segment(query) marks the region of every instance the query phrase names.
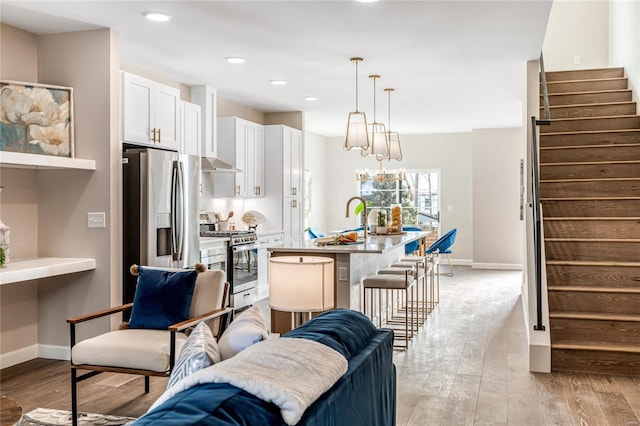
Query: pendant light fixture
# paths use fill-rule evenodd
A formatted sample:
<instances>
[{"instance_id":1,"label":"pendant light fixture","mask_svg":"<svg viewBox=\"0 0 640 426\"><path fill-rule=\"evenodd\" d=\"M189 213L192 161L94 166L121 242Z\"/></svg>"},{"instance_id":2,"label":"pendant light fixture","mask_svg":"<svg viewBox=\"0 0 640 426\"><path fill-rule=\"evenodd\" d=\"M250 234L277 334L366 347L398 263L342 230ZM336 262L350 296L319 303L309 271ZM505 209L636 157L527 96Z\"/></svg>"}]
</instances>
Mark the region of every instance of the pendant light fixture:
<instances>
[{"instance_id":1,"label":"pendant light fixture","mask_svg":"<svg viewBox=\"0 0 640 426\"><path fill-rule=\"evenodd\" d=\"M370 75L369 78L373 80L373 122L369 126L369 137L370 145L368 149L360 151L362 156L373 155L379 160L388 156L388 148L387 133L384 124L376 122L376 80L380 78L380 75Z\"/></svg>"},{"instance_id":2,"label":"pendant light fixture","mask_svg":"<svg viewBox=\"0 0 640 426\"><path fill-rule=\"evenodd\" d=\"M358 57L354 57L349 60L355 63L356 73L356 106L355 111L349 113L345 140L344 147L346 150L350 150L354 148L365 150L369 148L369 139L367 129L367 122L365 113L358 111L358 64L364 60Z\"/></svg>"},{"instance_id":3,"label":"pendant light fixture","mask_svg":"<svg viewBox=\"0 0 640 426\"><path fill-rule=\"evenodd\" d=\"M388 148L388 152L386 158L389 160L395 160L399 161L402 160L402 155L399 136L398 132L393 132L391 129L391 123L390 119L391 113L391 101L390 103L391 93L395 90L392 88L387 88L383 90L388 93L388 123L389 127L387 132Z\"/></svg>"}]
</instances>

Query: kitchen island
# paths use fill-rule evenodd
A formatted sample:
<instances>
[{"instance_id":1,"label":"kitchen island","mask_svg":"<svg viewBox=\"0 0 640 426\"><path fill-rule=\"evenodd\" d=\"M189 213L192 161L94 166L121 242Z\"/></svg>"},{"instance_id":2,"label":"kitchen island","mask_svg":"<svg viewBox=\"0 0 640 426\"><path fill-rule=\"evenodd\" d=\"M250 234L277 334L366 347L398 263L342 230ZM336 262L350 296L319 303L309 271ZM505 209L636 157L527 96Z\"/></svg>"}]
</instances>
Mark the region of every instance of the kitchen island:
<instances>
[{"instance_id":1,"label":"kitchen island","mask_svg":"<svg viewBox=\"0 0 640 426\"><path fill-rule=\"evenodd\" d=\"M353 243L341 245L318 245L315 240L309 240L280 247L273 247L268 249L272 256L311 256L326 257L334 259L334 281L335 285L334 298L334 307L339 308L346 308L361 311L361 280L396 261L405 255L404 247L408 242L419 241L420 252L424 253L426 239L431 232L408 231L404 233L395 235L370 235L360 243ZM271 310L271 331L277 333L283 333L291 329L291 313Z\"/></svg>"}]
</instances>

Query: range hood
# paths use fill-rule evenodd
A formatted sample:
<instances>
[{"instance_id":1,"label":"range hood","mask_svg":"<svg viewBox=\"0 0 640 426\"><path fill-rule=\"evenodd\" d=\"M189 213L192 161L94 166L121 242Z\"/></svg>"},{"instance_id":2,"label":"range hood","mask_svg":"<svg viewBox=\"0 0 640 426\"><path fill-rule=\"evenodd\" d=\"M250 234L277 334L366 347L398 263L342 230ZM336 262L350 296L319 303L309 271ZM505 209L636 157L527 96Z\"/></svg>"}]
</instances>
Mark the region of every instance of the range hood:
<instances>
[{"instance_id":1,"label":"range hood","mask_svg":"<svg viewBox=\"0 0 640 426\"><path fill-rule=\"evenodd\" d=\"M215 158L201 157L201 168L202 172L213 173L222 173L220 172L231 173L242 172L242 170L235 167L221 160Z\"/></svg>"}]
</instances>

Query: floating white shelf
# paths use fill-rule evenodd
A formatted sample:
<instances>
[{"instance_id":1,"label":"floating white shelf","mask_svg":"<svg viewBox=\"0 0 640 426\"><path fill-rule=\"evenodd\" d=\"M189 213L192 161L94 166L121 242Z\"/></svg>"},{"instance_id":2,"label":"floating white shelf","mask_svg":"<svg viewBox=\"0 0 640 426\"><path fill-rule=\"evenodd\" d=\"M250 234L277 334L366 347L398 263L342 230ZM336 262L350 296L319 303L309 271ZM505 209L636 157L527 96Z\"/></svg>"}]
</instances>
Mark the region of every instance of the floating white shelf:
<instances>
[{"instance_id":1,"label":"floating white shelf","mask_svg":"<svg viewBox=\"0 0 640 426\"><path fill-rule=\"evenodd\" d=\"M67 169L96 170L95 160L59 157L46 155L31 154L6 151L0 151L0 167L22 168L33 169Z\"/></svg>"},{"instance_id":2,"label":"floating white shelf","mask_svg":"<svg viewBox=\"0 0 640 426\"><path fill-rule=\"evenodd\" d=\"M97 267L95 259L87 258L32 258L30 259L19 259L10 261L8 265L4 268L0 269L0 285L8 284L37 279L84 271L93 270Z\"/></svg>"}]
</instances>

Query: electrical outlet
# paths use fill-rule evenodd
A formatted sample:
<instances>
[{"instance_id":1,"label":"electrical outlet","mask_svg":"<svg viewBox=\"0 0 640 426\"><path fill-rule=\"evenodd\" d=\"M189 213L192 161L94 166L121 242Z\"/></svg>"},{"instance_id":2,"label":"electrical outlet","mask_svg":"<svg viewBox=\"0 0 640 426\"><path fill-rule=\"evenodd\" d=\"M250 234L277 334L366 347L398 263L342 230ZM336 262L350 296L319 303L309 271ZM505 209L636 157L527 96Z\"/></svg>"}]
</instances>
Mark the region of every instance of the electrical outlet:
<instances>
[{"instance_id":1,"label":"electrical outlet","mask_svg":"<svg viewBox=\"0 0 640 426\"><path fill-rule=\"evenodd\" d=\"M574 65L580 65L581 63L581 56L576 56L578 55L574 56Z\"/></svg>"},{"instance_id":2,"label":"electrical outlet","mask_svg":"<svg viewBox=\"0 0 640 426\"><path fill-rule=\"evenodd\" d=\"M338 270L338 281L346 281L348 280L347 267L339 267Z\"/></svg>"},{"instance_id":3,"label":"electrical outlet","mask_svg":"<svg viewBox=\"0 0 640 426\"><path fill-rule=\"evenodd\" d=\"M106 228L106 216L105 212L88 212L87 219L87 224L88 228Z\"/></svg>"}]
</instances>

